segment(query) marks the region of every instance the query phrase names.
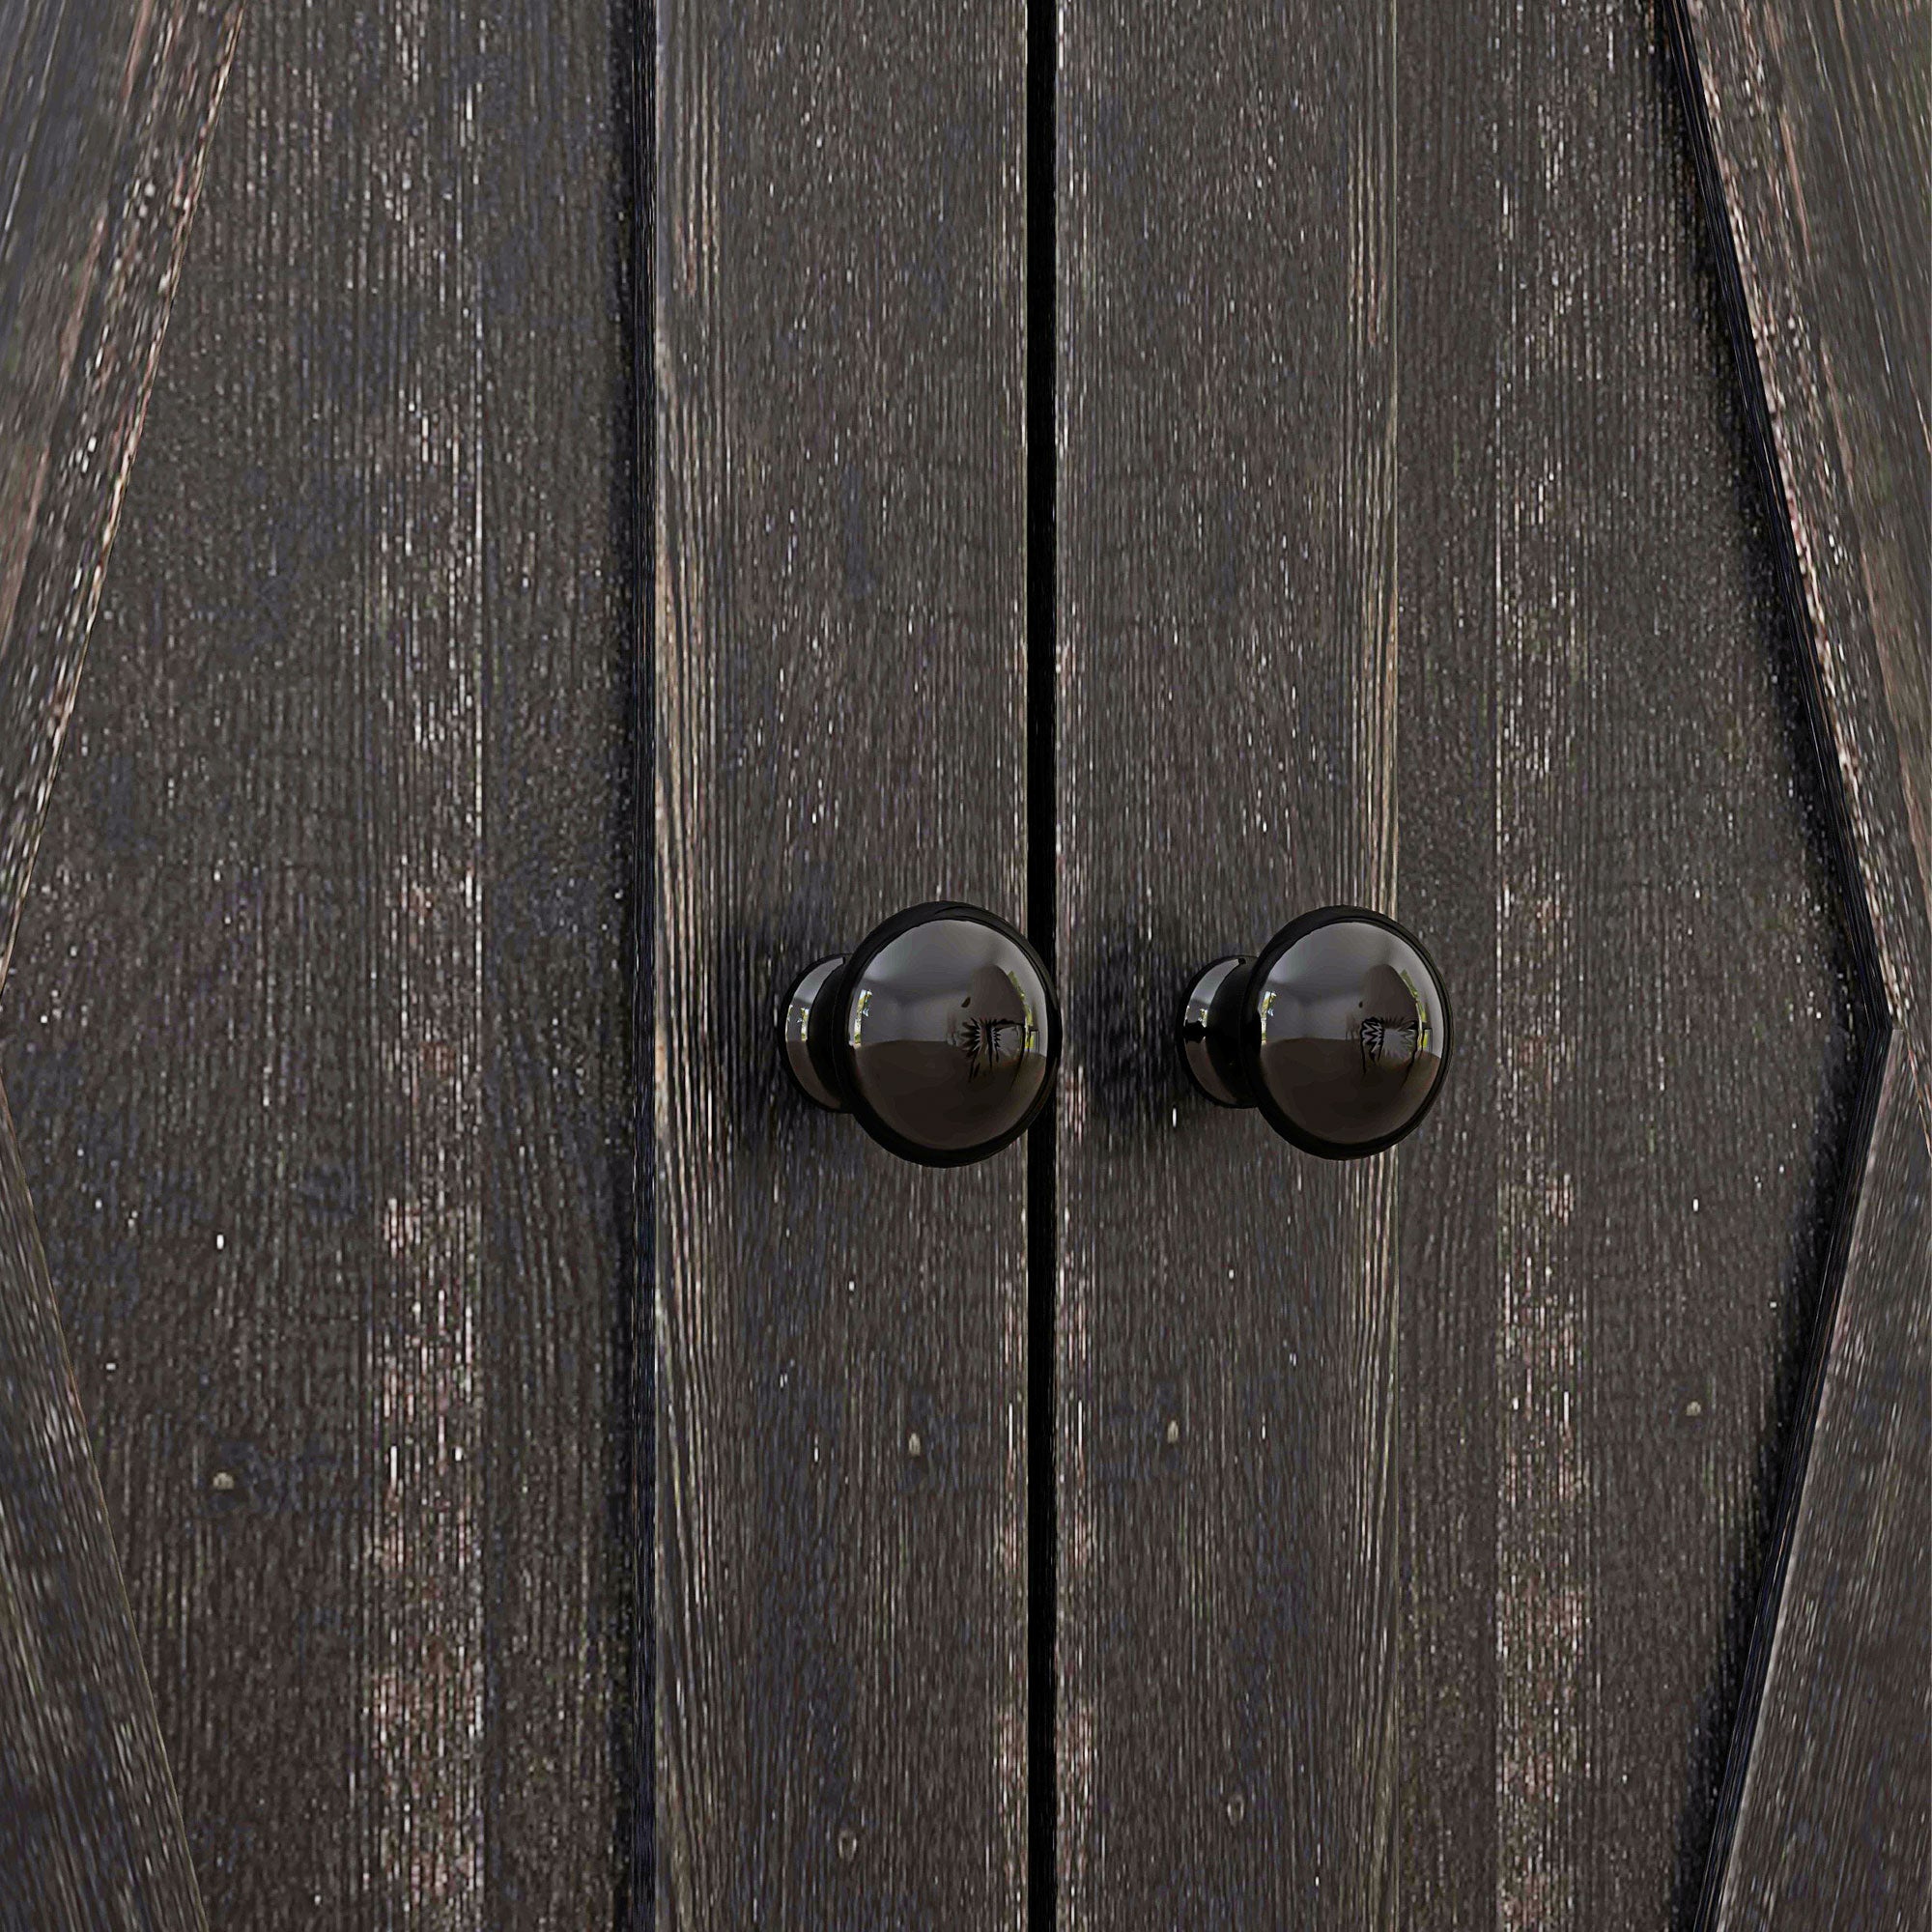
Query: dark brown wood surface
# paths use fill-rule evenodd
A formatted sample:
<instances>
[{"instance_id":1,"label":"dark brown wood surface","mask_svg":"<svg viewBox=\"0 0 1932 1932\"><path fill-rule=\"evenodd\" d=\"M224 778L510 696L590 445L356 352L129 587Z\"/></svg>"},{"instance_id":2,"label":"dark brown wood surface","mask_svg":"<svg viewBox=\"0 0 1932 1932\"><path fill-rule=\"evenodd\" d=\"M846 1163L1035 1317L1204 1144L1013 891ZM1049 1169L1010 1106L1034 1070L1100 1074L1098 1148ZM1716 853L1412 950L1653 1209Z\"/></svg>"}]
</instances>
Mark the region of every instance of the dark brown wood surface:
<instances>
[{"instance_id":1,"label":"dark brown wood surface","mask_svg":"<svg viewBox=\"0 0 1932 1932\"><path fill-rule=\"evenodd\" d=\"M1726 1928L1924 1925L1932 1869L1932 1630L1927 1624L1926 1496L1932 1466L1932 1218L1928 1218L1928 984L1932 984L1932 553L1926 538L1932 492L1932 71L1925 61L1932 24L1922 5L1825 6L1806 0L1690 0L1682 9L1689 96L1759 450L1779 504L1784 574L1817 665L1823 727L1871 933L1871 973L1894 1025L1842 1281L1800 1426L1806 1433L1747 1687L1752 1721L1734 1751L1722 1819L1725 1858L1711 1876L1710 1923Z\"/></svg>"},{"instance_id":2,"label":"dark brown wood surface","mask_svg":"<svg viewBox=\"0 0 1932 1932\"><path fill-rule=\"evenodd\" d=\"M0 1924L198 1923L163 1737L214 1923L1014 1926L1028 1916L1026 1161L913 1171L792 1095L771 1051L776 1006L798 967L917 897L1027 905L1023 14L677 3L657 19L655 126L631 98L650 29L629 11L262 10L244 38L143 449L121 507L235 13L20 14L0 30L0 911L10 945L97 595L101 613L5 1009L20 1157L0 1138ZM1070 1036L1058 1121L1058 1913L1067 1926L1685 1926L1717 1836L1721 1925L1918 1924L1926 1884L1927 920L1925 92L1910 14L1688 0L1707 123L1686 127L1650 11L1314 6L1217 19L1071 0L1060 13L1057 943ZM1334 897L1411 922L1450 975L1460 1062L1424 1133L1380 1162L1322 1168L1186 1094L1166 1033L1187 970ZM1801 1387L1839 1205L1860 1188L1813 1413ZM1857 1097L1883 1046L1854 983L1871 969L1895 1018L1869 1151L1856 1160ZM1746 1654L1774 1549L1786 1567L1753 1677ZM1776 1541L1773 1511L1803 1422L1806 1479ZM1699 141L1731 218L1714 231L1691 172ZM1755 1748L1718 1792L1742 1699ZM1815 648L1834 785L1806 711Z\"/></svg>"},{"instance_id":3,"label":"dark brown wood surface","mask_svg":"<svg viewBox=\"0 0 1932 1932\"><path fill-rule=\"evenodd\" d=\"M241 0L183 0L157 7L127 1L82 11L29 1L0 24L0 980L4 975L57 760L200 185L208 133L221 97L241 14Z\"/></svg>"},{"instance_id":4,"label":"dark brown wood surface","mask_svg":"<svg viewBox=\"0 0 1932 1932\"><path fill-rule=\"evenodd\" d=\"M633 21L605 8L405 7L254 10L234 69L9 991L8 1080L71 1351L211 1922L233 1926L612 1924L628 1909L639 1745L631 1705L638 1067L631 1015L638 909L636 477L627 313Z\"/></svg>"},{"instance_id":5,"label":"dark brown wood surface","mask_svg":"<svg viewBox=\"0 0 1932 1932\"><path fill-rule=\"evenodd\" d=\"M1922 1108L1893 1039L1835 1318L1824 1342L1823 1378L1781 1584L1757 1641L1765 1647L1755 1712L1726 1796L1725 1860L1712 1876L1707 1923L1727 1928L1839 1926L1915 1932L1926 1923L1928 1898L1927 1582L1924 1479L1932 1404L1928 1404L1928 1181L1932 1177Z\"/></svg>"},{"instance_id":6,"label":"dark brown wood surface","mask_svg":"<svg viewBox=\"0 0 1932 1932\"><path fill-rule=\"evenodd\" d=\"M0 1926L11 1932L104 1932L105 1928L151 1927L162 1932L199 1932L203 1919L183 1822L139 1654L10 1119L0 1098Z\"/></svg>"},{"instance_id":7,"label":"dark brown wood surface","mask_svg":"<svg viewBox=\"0 0 1932 1932\"><path fill-rule=\"evenodd\" d=\"M73 8L27 4L0 18L0 980L11 947L197 192L207 131L220 98L240 10L238 5ZM10 1928L198 1927L203 1921L182 1824L5 1101L0 1106L0 1924Z\"/></svg>"},{"instance_id":8,"label":"dark brown wood surface","mask_svg":"<svg viewBox=\"0 0 1932 1932\"><path fill-rule=\"evenodd\" d=\"M1668 1927L1693 1915L1861 1068L1848 920L1830 863L1829 815L1669 64L1648 9L1333 8L1204 17L1072 3L1062 14L1059 942L1070 1034L1061 1106L1059 1884L1071 1925ZM1333 899L1370 903L1414 924L1450 979L1461 1056L1437 1112L1394 1156L1350 1169L1317 1166L1186 1093L1166 1036L1188 969Z\"/></svg>"},{"instance_id":9,"label":"dark brown wood surface","mask_svg":"<svg viewBox=\"0 0 1932 1932\"><path fill-rule=\"evenodd\" d=\"M1021 1149L961 1170L917 1169L800 1100L778 1065L775 1023L792 979L904 904L957 895L1016 920L1025 907L1024 11L1009 4L931 13L886 4L727 7L682 0L660 9L656 198L656 1062L658 1924L662 1927L1015 1928L1026 1908L1026 1166Z\"/></svg>"}]
</instances>

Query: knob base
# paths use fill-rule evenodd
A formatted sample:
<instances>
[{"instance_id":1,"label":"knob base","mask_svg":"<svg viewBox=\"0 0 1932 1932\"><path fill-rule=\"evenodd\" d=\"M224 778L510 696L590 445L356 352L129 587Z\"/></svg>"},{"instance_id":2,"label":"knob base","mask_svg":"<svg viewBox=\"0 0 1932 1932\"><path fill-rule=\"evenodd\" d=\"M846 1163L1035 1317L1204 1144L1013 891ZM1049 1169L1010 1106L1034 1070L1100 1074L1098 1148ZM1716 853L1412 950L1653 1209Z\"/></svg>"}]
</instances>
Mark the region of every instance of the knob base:
<instances>
[{"instance_id":1,"label":"knob base","mask_svg":"<svg viewBox=\"0 0 1932 1932\"><path fill-rule=\"evenodd\" d=\"M1183 1064L1194 1086L1211 1102L1227 1108L1252 1107L1255 1103L1238 1053L1240 1005L1252 957L1236 954L1216 960L1196 976L1183 1000L1178 1031Z\"/></svg>"},{"instance_id":2,"label":"knob base","mask_svg":"<svg viewBox=\"0 0 1932 1932\"><path fill-rule=\"evenodd\" d=\"M822 1109L841 1113L847 1111L833 1083L812 1058L811 1020L813 1006L844 963L846 955L840 954L819 960L806 970L788 995L782 1025L783 1063L793 1082L808 1098Z\"/></svg>"}]
</instances>

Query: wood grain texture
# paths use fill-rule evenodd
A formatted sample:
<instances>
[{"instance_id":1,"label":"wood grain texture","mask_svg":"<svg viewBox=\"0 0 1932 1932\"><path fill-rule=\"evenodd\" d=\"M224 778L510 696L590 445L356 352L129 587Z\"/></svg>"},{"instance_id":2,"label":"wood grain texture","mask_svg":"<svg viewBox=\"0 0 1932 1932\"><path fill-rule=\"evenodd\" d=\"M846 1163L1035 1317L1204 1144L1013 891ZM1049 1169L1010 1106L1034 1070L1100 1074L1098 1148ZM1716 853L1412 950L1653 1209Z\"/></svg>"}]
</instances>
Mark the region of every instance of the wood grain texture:
<instances>
[{"instance_id":1,"label":"wood grain texture","mask_svg":"<svg viewBox=\"0 0 1932 1932\"><path fill-rule=\"evenodd\" d=\"M241 14L241 0L122 1L83 10L27 0L0 20L0 980L4 980L38 838L195 204L209 131L220 99Z\"/></svg>"},{"instance_id":2,"label":"wood grain texture","mask_svg":"<svg viewBox=\"0 0 1932 1932\"><path fill-rule=\"evenodd\" d=\"M0 18L0 980L7 963L198 189L206 138L222 93L240 5L69 8L25 4ZM24 1928L199 1927L203 1921L183 1828L9 1119L0 1102L0 1925Z\"/></svg>"},{"instance_id":3,"label":"wood grain texture","mask_svg":"<svg viewBox=\"0 0 1932 1932\"><path fill-rule=\"evenodd\" d=\"M1932 1656L1927 1647L1924 1496L1932 1463L1927 1389L1932 1380L1932 1227L1926 1209L1928 963L1932 961L1932 562L1925 537L1932 480L1932 77L1923 7L1687 0L1676 9L1682 72L1758 453L1776 501L1781 571L1816 669L1817 732L1836 774L1838 835L1855 857L1873 1004L1889 1010L1893 1031L1836 1304L1821 1333L1799 1427L1803 1435L1747 1686L1748 1723L1734 1749L1705 1913L1716 1927L1923 1925L1932 1897Z\"/></svg>"},{"instance_id":4,"label":"wood grain texture","mask_svg":"<svg viewBox=\"0 0 1932 1932\"><path fill-rule=\"evenodd\" d=\"M1927 1361L1932 1343L1932 1225L1927 1197L1932 1171L1923 1118L1905 1053L1895 1052L1887 1070L1835 1319L1825 1341L1823 1382L1781 1588L1769 1618L1761 1697L1739 1776L1726 1857L1714 1878L1708 1923L1728 1928L1916 1928L1925 1924L1932 1802L1926 1712L1932 1668L1924 1479L1932 1416Z\"/></svg>"},{"instance_id":5,"label":"wood grain texture","mask_svg":"<svg viewBox=\"0 0 1932 1932\"><path fill-rule=\"evenodd\" d=\"M12 1932L102 1932L122 1927L194 1932L204 1924L182 1820L132 1630L113 1543L4 1097L0 1099L0 1925Z\"/></svg>"},{"instance_id":6,"label":"wood grain texture","mask_svg":"<svg viewBox=\"0 0 1932 1932\"><path fill-rule=\"evenodd\" d=\"M265 8L251 14L208 167L203 211L133 480L14 981L10 1081L109 1509L212 1920L245 1926L612 1924L625 1908L638 1770L627 1682L633 1623L629 1326L636 1312L637 1071L631 1015L638 900L636 491L628 343L627 98L636 22L606 8Z\"/></svg>"},{"instance_id":7,"label":"wood grain texture","mask_svg":"<svg viewBox=\"0 0 1932 1932\"><path fill-rule=\"evenodd\" d=\"M1905 0L1847 6L1805 0L1685 0L1721 204L1715 209L1744 318L1790 541L1889 1009L1917 1044L1922 1078L1932 956L1932 557L1925 543L1928 491L1932 491L1932 355L1925 326L1932 299L1932 72L1927 60L1928 10Z\"/></svg>"},{"instance_id":8,"label":"wood grain texture","mask_svg":"<svg viewBox=\"0 0 1932 1932\"><path fill-rule=\"evenodd\" d=\"M1025 903L1024 11L1012 4L914 13L887 4L733 7L678 0L659 11L655 290L657 477L654 696L656 778L657 1923L662 1927L1013 1928L1026 1912L1025 1162L1018 1147L976 1167L933 1172L898 1161L791 1091L776 1055L777 1015L796 975L905 903L956 895L1016 919Z\"/></svg>"},{"instance_id":9,"label":"wood grain texture","mask_svg":"<svg viewBox=\"0 0 1932 1932\"><path fill-rule=\"evenodd\" d=\"M1860 1065L1847 922L1831 870L1820 786L1668 66L1649 11L1294 7L1286 18L1203 20L1075 0L1061 16L1061 954L1069 1024L1061 1113L1061 1889L1069 1925L1670 1927L1693 1911ZM1166 1035L1187 971L1327 899L1363 901L1413 923L1450 978L1462 1056L1438 1110L1414 1141L1372 1165L1321 1168L1188 1096Z\"/></svg>"}]
</instances>

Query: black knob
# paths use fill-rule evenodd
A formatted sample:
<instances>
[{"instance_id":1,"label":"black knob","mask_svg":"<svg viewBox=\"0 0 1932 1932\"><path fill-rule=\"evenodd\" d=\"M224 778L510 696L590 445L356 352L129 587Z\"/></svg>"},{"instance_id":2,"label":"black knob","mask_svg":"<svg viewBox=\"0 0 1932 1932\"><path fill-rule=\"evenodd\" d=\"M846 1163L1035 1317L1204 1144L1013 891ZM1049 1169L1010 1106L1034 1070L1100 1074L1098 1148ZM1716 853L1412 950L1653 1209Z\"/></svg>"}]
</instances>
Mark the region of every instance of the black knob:
<instances>
[{"instance_id":1,"label":"black knob","mask_svg":"<svg viewBox=\"0 0 1932 1932\"><path fill-rule=\"evenodd\" d=\"M1449 1004L1440 975L1417 940L1394 922L1358 908L1331 907L1300 917L1275 934L1258 955L1220 958L1197 976L1184 1000L1179 1025L1182 1057L1194 1083L1211 1101L1230 1107L1256 1106L1277 1133L1308 1152L1334 1159L1373 1154L1403 1138L1423 1120L1440 1090L1453 1046Z\"/></svg>"},{"instance_id":2,"label":"black knob","mask_svg":"<svg viewBox=\"0 0 1932 1932\"><path fill-rule=\"evenodd\" d=\"M931 902L896 914L872 930L850 954L820 960L805 973L789 994L782 1025L783 1059L799 1088L817 1105L853 1114L871 1138L903 1158L933 1166L958 1165L987 1157L1022 1134L1046 1104L1060 1049L1060 1019L1051 979L1037 953L1018 931L992 914L960 902Z\"/></svg>"}]
</instances>

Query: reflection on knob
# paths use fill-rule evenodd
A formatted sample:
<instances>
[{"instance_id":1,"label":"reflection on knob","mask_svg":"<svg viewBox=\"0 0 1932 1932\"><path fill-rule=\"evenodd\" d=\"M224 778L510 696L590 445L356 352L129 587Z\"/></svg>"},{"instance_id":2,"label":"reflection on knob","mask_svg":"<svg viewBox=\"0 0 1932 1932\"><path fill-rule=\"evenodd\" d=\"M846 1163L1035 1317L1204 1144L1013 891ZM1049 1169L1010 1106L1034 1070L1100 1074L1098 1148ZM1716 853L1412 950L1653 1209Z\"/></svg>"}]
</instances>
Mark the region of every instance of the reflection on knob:
<instances>
[{"instance_id":1,"label":"reflection on knob","mask_svg":"<svg viewBox=\"0 0 1932 1932\"><path fill-rule=\"evenodd\" d=\"M879 924L850 954L824 959L808 969L789 994L782 1024L783 1060L800 1090L818 1106L851 1113L873 1139L903 1158L933 1166L958 1165L987 1157L1022 1134L1046 1104L1060 1049L1060 1020L1052 983L1042 960L1020 933L991 913L957 902L933 902L906 910Z\"/></svg>"},{"instance_id":2,"label":"reflection on knob","mask_svg":"<svg viewBox=\"0 0 1932 1932\"><path fill-rule=\"evenodd\" d=\"M1280 1135L1310 1153L1339 1159L1375 1153L1401 1139L1419 1123L1438 1094L1453 1048L1449 1007L1441 977L1418 942L1395 923L1360 908L1331 907L1298 918L1275 935L1258 955L1221 958L1204 970L1186 992L1179 1028L1182 1057L1195 1086L1220 1106L1257 1108Z\"/></svg>"}]
</instances>

